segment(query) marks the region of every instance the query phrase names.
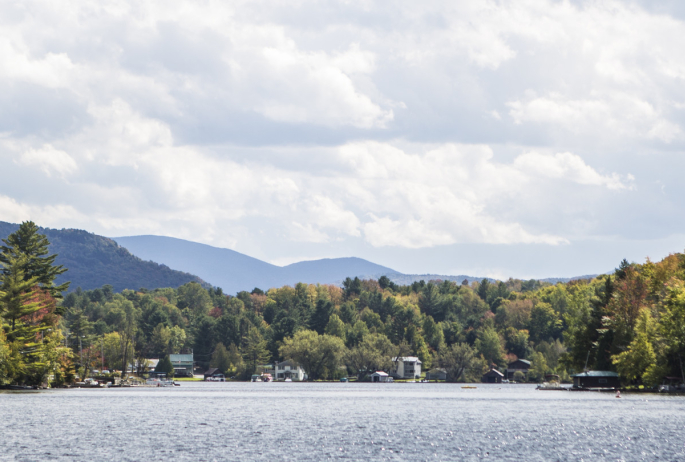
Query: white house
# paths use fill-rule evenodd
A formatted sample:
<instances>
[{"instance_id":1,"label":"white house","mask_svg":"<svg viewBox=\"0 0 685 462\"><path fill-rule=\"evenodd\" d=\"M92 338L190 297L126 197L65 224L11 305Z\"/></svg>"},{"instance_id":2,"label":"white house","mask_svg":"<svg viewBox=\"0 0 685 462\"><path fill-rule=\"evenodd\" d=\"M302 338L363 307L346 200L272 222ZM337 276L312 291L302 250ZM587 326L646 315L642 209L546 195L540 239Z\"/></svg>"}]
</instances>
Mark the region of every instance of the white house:
<instances>
[{"instance_id":1,"label":"white house","mask_svg":"<svg viewBox=\"0 0 685 462\"><path fill-rule=\"evenodd\" d=\"M276 362L274 366L275 380L281 380L290 379L294 381L301 381L306 380L307 376L304 371L300 366L289 360L281 362Z\"/></svg>"},{"instance_id":2,"label":"white house","mask_svg":"<svg viewBox=\"0 0 685 462\"><path fill-rule=\"evenodd\" d=\"M393 366L392 375L397 378L410 379L414 379L421 376L421 362L418 357L408 356L410 357L396 357L392 358Z\"/></svg>"},{"instance_id":3,"label":"white house","mask_svg":"<svg viewBox=\"0 0 685 462\"><path fill-rule=\"evenodd\" d=\"M389 376L386 372L381 371L377 371L369 376L372 382L392 382L393 378Z\"/></svg>"}]
</instances>

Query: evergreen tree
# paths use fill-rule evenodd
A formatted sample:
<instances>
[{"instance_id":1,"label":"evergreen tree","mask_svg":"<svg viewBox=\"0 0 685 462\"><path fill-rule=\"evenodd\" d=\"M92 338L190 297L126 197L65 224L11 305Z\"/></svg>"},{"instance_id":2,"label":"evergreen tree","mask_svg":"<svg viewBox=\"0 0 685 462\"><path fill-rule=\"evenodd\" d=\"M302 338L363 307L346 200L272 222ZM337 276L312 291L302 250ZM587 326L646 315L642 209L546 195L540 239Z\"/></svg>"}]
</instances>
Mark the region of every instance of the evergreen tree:
<instances>
[{"instance_id":1,"label":"evergreen tree","mask_svg":"<svg viewBox=\"0 0 685 462\"><path fill-rule=\"evenodd\" d=\"M167 377L173 377L175 371L169 356L167 355L160 360L155 369L155 372L167 373Z\"/></svg>"},{"instance_id":2,"label":"evergreen tree","mask_svg":"<svg viewBox=\"0 0 685 462\"><path fill-rule=\"evenodd\" d=\"M2 271L3 276L7 276L10 271L10 262L14 261L16 265L20 256L25 256L27 260L21 260L26 281L35 278L35 282L42 288L47 290L53 298L62 298L62 292L68 290L69 282L57 286L53 284L57 277L68 270L61 265L55 265L56 254L48 255L49 242L46 236L40 233L37 225L31 221L22 223L17 231L11 234L7 238L2 240L5 245L0 246L0 262L5 266Z\"/></svg>"},{"instance_id":3,"label":"evergreen tree","mask_svg":"<svg viewBox=\"0 0 685 462\"><path fill-rule=\"evenodd\" d=\"M228 351L222 343L218 343L215 348L210 363L210 367L218 368L221 373L227 373L232 367L231 359Z\"/></svg>"},{"instance_id":4,"label":"evergreen tree","mask_svg":"<svg viewBox=\"0 0 685 462\"><path fill-rule=\"evenodd\" d=\"M267 349L267 343L262 336L258 329L251 326L243 341L242 353L247 367L246 373L253 374L259 364L266 362L269 358L269 353Z\"/></svg>"}]
</instances>

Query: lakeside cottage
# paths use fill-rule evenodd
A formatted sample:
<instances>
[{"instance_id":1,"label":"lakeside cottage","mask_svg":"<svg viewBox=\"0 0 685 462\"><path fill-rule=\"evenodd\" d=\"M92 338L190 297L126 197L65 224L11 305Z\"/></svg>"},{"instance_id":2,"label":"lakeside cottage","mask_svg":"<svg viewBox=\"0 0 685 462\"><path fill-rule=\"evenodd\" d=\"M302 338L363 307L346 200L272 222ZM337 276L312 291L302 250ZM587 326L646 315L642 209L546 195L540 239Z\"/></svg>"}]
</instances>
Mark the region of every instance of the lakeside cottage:
<instances>
[{"instance_id":1,"label":"lakeside cottage","mask_svg":"<svg viewBox=\"0 0 685 462\"><path fill-rule=\"evenodd\" d=\"M401 379L418 379L421 375L421 367L422 363L418 357L410 356L406 357L396 357L392 358L393 366L391 373L393 377Z\"/></svg>"},{"instance_id":2,"label":"lakeside cottage","mask_svg":"<svg viewBox=\"0 0 685 462\"><path fill-rule=\"evenodd\" d=\"M204 380L207 381L217 381L224 382L225 380L225 375L217 368L209 368L204 374Z\"/></svg>"},{"instance_id":3,"label":"lakeside cottage","mask_svg":"<svg viewBox=\"0 0 685 462\"><path fill-rule=\"evenodd\" d=\"M372 382L392 382L393 378L389 376L389 374L383 371L377 371L369 376Z\"/></svg>"},{"instance_id":4,"label":"lakeside cottage","mask_svg":"<svg viewBox=\"0 0 685 462\"><path fill-rule=\"evenodd\" d=\"M194 359L193 354L170 354L169 358L174 368L174 373L177 378L182 376L189 377L193 377Z\"/></svg>"},{"instance_id":5,"label":"lakeside cottage","mask_svg":"<svg viewBox=\"0 0 685 462\"><path fill-rule=\"evenodd\" d=\"M571 376L573 377L573 388L578 389L590 389L594 388L607 389L616 389L620 387L619 375L615 372L607 371L588 371Z\"/></svg>"},{"instance_id":6,"label":"lakeside cottage","mask_svg":"<svg viewBox=\"0 0 685 462\"><path fill-rule=\"evenodd\" d=\"M482 376L482 382L485 383L502 383L503 377L504 379L504 374L498 370L496 369L491 369L491 370Z\"/></svg>"},{"instance_id":7,"label":"lakeside cottage","mask_svg":"<svg viewBox=\"0 0 685 462\"><path fill-rule=\"evenodd\" d=\"M428 380L438 380L445 381L447 378L447 373L445 369L441 368L434 368L427 372L425 378Z\"/></svg>"},{"instance_id":8,"label":"lakeside cottage","mask_svg":"<svg viewBox=\"0 0 685 462\"><path fill-rule=\"evenodd\" d=\"M301 367L290 360L288 360L281 362L276 362L274 366L275 378L277 380L281 380L290 379L294 381L302 381L306 379L306 375L304 371Z\"/></svg>"},{"instance_id":9,"label":"lakeside cottage","mask_svg":"<svg viewBox=\"0 0 685 462\"><path fill-rule=\"evenodd\" d=\"M519 359L515 361L510 363L509 364L506 370L506 379L510 381L514 381L514 374L519 371L523 373L527 381L528 372L531 366L530 361Z\"/></svg>"}]
</instances>

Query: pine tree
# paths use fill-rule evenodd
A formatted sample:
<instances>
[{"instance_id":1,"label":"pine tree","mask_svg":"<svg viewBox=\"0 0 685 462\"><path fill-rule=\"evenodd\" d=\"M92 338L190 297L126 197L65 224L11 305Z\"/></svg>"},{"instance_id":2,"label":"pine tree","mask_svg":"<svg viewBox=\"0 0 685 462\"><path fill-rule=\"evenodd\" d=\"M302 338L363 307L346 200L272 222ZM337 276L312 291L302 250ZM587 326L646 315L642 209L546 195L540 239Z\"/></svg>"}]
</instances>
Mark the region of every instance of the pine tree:
<instances>
[{"instance_id":1,"label":"pine tree","mask_svg":"<svg viewBox=\"0 0 685 462\"><path fill-rule=\"evenodd\" d=\"M61 265L55 265L56 254L48 255L49 242L46 236L40 233L37 225L31 221L22 223L17 231L9 235L7 239L2 240L5 245L0 246L0 262L5 266L2 270L3 277L10 273L10 262L13 258L16 265L19 256L27 256L26 260L21 262L26 280L35 278L35 282L42 288L47 290L53 298L62 298L62 292L68 290L69 282L57 286L53 284L57 277L68 270Z\"/></svg>"}]
</instances>

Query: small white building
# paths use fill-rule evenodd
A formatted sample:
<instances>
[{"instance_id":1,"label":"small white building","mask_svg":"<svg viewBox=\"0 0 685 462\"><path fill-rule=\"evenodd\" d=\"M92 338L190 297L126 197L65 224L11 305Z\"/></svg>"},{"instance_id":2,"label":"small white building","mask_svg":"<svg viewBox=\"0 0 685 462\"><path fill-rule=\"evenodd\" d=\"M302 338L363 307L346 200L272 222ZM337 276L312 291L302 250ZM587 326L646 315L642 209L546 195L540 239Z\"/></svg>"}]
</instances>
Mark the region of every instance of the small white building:
<instances>
[{"instance_id":1,"label":"small white building","mask_svg":"<svg viewBox=\"0 0 685 462\"><path fill-rule=\"evenodd\" d=\"M275 380L281 380L290 379L294 381L301 381L306 380L307 376L304 371L300 366L289 360L281 362L276 362L274 365Z\"/></svg>"},{"instance_id":2,"label":"small white building","mask_svg":"<svg viewBox=\"0 0 685 462\"><path fill-rule=\"evenodd\" d=\"M397 378L408 379L413 379L421 377L421 362L418 357L408 356L410 357L396 357L392 358L393 366L392 375Z\"/></svg>"},{"instance_id":3,"label":"small white building","mask_svg":"<svg viewBox=\"0 0 685 462\"><path fill-rule=\"evenodd\" d=\"M392 382L393 378L389 376L386 372L381 371L377 371L369 376L372 382Z\"/></svg>"}]
</instances>

